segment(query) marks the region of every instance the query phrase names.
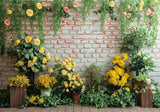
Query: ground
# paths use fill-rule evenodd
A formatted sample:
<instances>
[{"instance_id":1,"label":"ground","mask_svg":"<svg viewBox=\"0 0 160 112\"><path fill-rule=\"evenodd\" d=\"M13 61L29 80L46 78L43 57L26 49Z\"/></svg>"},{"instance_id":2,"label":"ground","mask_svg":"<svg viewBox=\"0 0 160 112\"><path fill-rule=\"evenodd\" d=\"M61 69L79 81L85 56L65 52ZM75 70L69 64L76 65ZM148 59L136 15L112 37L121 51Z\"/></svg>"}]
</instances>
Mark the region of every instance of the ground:
<instances>
[{"instance_id":1,"label":"ground","mask_svg":"<svg viewBox=\"0 0 160 112\"><path fill-rule=\"evenodd\" d=\"M23 109L9 108L0 108L0 112L160 112L160 108L147 108L135 107L119 108L106 108L96 109L95 107L89 106L83 106L77 105L73 106L64 105L60 106L57 108L51 107L47 108L31 107Z\"/></svg>"}]
</instances>

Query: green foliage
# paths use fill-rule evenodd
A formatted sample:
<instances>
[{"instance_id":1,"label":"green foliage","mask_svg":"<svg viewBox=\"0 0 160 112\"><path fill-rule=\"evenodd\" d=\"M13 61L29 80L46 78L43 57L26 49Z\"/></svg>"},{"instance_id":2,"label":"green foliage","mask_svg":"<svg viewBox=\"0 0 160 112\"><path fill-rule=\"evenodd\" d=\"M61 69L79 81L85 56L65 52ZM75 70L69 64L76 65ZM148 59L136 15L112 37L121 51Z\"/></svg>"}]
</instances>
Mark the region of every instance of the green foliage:
<instances>
[{"instance_id":1,"label":"green foliage","mask_svg":"<svg viewBox=\"0 0 160 112\"><path fill-rule=\"evenodd\" d=\"M152 69L155 65L154 66L154 62L152 58L152 57L149 56L149 54L142 52L140 53L138 53L134 55L130 58L131 62L129 65L130 70L135 71L136 71L137 74L136 75L140 74L140 73L144 74L148 72L149 71L153 71L153 69Z\"/></svg>"},{"instance_id":2,"label":"green foliage","mask_svg":"<svg viewBox=\"0 0 160 112\"><path fill-rule=\"evenodd\" d=\"M95 8L94 4L95 6L95 1L93 0L82 0L84 4L81 12L82 14L82 16L81 17L84 22L86 19L87 14L90 14L90 9L94 9Z\"/></svg>"},{"instance_id":3,"label":"green foliage","mask_svg":"<svg viewBox=\"0 0 160 112\"><path fill-rule=\"evenodd\" d=\"M1 54L3 55L5 51L5 43L6 37L5 39L6 35L6 32L5 31L6 27L4 23L6 16L5 15L6 11L5 6L5 0L1 0L0 5L0 13L1 11L0 16L0 46Z\"/></svg>"},{"instance_id":4,"label":"green foliage","mask_svg":"<svg viewBox=\"0 0 160 112\"><path fill-rule=\"evenodd\" d=\"M0 106L1 108L5 107L9 107L10 105L10 95L9 90L1 90L0 93L0 100L1 98L0 102Z\"/></svg>"},{"instance_id":5,"label":"green foliage","mask_svg":"<svg viewBox=\"0 0 160 112\"><path fill-rule=\"evenodd\" d=\"M101 68L97 66L93 63L88 67L87 67L85 71L85 75L87 79L87 90L92 90L93 89L97 90L101 85L102 78L101 73Z\"/></svg>"},{"instance_id":6,"label":"green foliage","mask_svg":"<svg viewBox=\"0 0 160 112\"><path fill-rule=\"evenodd\" d=\"M157 90L155 94L153 94L153 106L159 108L160 106L160 90Z\"/></svg>"},{"instance_id":7,"label":"green foliage","mask_svg":"<svg viewBox=\"0 0 160 112\"><path fill-rule=\"evenodd\" d=\"M104 92L106 91L102 90L98 90L98 91L93 90L90 90L86 91L83 95L82 93L81 98L79 102L79 103L86 106L93 105L97 108L99 108L108 107L109 103L109 95Z\"/></svg>"},{"instance_id":8,"label":"green foliage","mask_svg":"<svg viewBox=\"0 0 160 112\"><path fill-rule=\"evenodd\" d=\"M150 47L151 42L149 38L149 36L150 36L148 31L144 28L133 28L133 27L129 29L129 32L125 33L127 34L124 34L122 38L124 39L122 39L121 48L121 52L126 52L132 56L133 55L139 52L142 48L149 47Z\"/></svg>"}]
</instances>

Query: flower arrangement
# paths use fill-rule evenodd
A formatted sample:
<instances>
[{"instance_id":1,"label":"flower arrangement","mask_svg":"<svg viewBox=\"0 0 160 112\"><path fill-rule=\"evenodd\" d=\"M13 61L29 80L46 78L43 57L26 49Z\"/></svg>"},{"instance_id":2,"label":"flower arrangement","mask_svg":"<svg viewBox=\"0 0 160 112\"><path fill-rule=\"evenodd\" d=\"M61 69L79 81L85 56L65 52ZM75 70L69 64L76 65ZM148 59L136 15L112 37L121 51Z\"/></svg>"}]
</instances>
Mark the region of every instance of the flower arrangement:
<instances>
[{"instance_id":1,"label":"flower arrangement","mask_svg":"<svg viewBox=\"0 0 160 112\"><path fill-rule=\"evenodd\" d=\"M130 81L131 79L131 74L130 72L125 70L125 61L129 60L128 59L128 55L124 53L123 52L123 56L118 55L114 57L114 60L110 63L114 64L114 65L113 69L106 73L106 80L107 80L109 84L111 84L115 86L121 86L121 87L125 86L125 85L129 79Z\"/></svg>"},{"instance_id":2,"label":"flower arrangement","mask_svg":"<svg viewBox=\"0 0 160 112\"><path fill-rule=\"evenodd\" d=\"M18 59L15 65L15 70L17 71L29 73L30 72L38 73L43 71L45 69L46 65L47 62L50 61L50 54L49 52L45 52L45 50L41 44L41 42L39 38L34 38L34 39L30 36L28 34L24 33L24 38L23 38L20 36L19 35L14 37L11 37L10 40L11 45L14 45L13 50L17 55L18 57Z\"/></svg>"},{"instance_id":3,"label":"flower arrangement","mask_svg":"<svg viewBox=\"0 0 160 112\"><path fill-rule=\"evenodd\" d=\"M150 57L147 53L143 52L140 52L135 55L131 57L129 65L130 70L135 71L136 71L136 75L141 74L139 73L143 74L147 73L149 71L153 71L153 69L152 69L155 65L154 66L154 62L152 58L153 57Z\"/></svg>"},{"instance_id":4,"label":"flower arrangement","mask_svg":"<svg viewBox=\"0 0 160 112\"><path fill-rule=\"evenodd\" d=\"M47 74L43 74L45 75L41 75L34 81L36 82L34 82L36 86L44 90L47 89L51 89L49 88L53 87L53 84L54 86L57 81L55 78L56 77L50 76Z\"/></svg>"},{"instance_id":5,"label":"flower arrangement","mask_svg":"<svg viewBox=\"0 0 160 112\"><path fill-rule=\"evenodd\" d=\"M18 75L14 77L10 77L8 82L8 86L11 87L26 87L30 86L29 82L30 82L28 78L24 75L22 76Z\"/></svg>"},{"instance_id":6,"label":"flower arrangement","mask_svg":"<svg viewBox=\"0 0 160 112\"><path fill-rule=\"evenodd\" d=\"M27 105L38 105L39 103L39 105L44 103L44 99L39 97L38 95L36 96L26 97L26 100L25 98Z\"/></svg>"},{"instance_id":7,"label":"flower arrangement","mask_svg":"<svg viewBox=\"0 0 160 112\"><path fill-rule=\"evenodd\" d=\"M156 93L156 89L154 85L152 83L151 79L148 79L150 78L146 75L141 75L141 74L137 76L136 76L135 80L136 80L140 82L145 84L146 85L142 85L137 83L134 87L133 89L135 90L135 94L136 92L137 94L142 92L151 91L153 94Z\"/></svg>"}]
</instances>

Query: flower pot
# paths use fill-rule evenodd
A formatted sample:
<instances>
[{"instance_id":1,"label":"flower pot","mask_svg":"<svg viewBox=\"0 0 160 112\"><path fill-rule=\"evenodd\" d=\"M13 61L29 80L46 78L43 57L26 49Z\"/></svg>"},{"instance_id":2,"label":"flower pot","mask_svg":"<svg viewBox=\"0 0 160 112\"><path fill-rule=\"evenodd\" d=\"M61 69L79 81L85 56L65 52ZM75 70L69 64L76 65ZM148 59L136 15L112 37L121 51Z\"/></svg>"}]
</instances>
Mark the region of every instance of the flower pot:
<instances>
[{"instance_id":1,"label":"flower pot","mask_svg":"<svg viewBox=\"0 0 160 112\"><path fill-rule=\"evenodd\" d=\"M140 95L140 106L143 107L148 108L152 108L152 92L141 92Z\"/></svg>"},{"instance_id":2,"label":"flower pot","mask_svg":"<svg viewBox=\"0 0 160 112\"><path fill-rule=\"evenodd\" d=\"M43 90L42 88L41 92L41 96L42 95L50 96L51 91L47 90Z\"/></svg>"},{"instance_id":3,"label":"flower pot","mask_svg":"<svg viewBox=\"0 0 160 112\"><path fill-rule=\"evenodd\" d=\"M10 87L10 106L11 108L15 107L19 107L23 105L24 105L25 89L24 87Z\"/></svg>"},{"instance_id":4,"label":"flower pot","mask_svg":"<svg viewBox=\"0 0 160 112\"><path fill-rule=\"evenodd\" d=\"M77 103L79 102L80 97L80 93L72 93L72 100Z\"/></svg>"},{"instance_id":5,"label":"flower pot","mask_svg":"<svg viewBox=\"0 0 160 112\"><path fill-rule=\"evenodd\" d=\"M143 82L137 81L136 79L132 79L132 88L134 88L136 84L137 85L142 88L139 89L146 88L147 85Z\"/></svg>"}]
</instances>

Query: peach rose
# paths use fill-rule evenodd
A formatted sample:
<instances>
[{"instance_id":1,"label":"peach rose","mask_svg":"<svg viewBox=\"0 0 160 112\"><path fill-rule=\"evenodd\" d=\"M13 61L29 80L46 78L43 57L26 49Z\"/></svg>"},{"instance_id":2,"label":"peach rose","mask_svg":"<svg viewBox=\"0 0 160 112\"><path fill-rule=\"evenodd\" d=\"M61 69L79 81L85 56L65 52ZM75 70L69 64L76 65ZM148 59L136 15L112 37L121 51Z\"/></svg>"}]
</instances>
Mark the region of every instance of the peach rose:
<instances>
[{"instance_id":1,"label":"peach rose","mask_svg":"<svg viewBox=\"0 0 160 112\"><path fill-rule=\"evenodd\" d=\"M149 8L146 12L146 15L150 15L151 14L151 10Z\"/></svg>"},{"instance_id":2,"label":"peach rose","mask_svg":"<svg viewBox=\"0 0 160 112\"><path fill-rule=\"evenodd\" d=\"M123 12L123 14L125 17L127 13L125 12Z\"/></svg>"},{"instance_id":3,"label":"peach rose","mask_svg":"<svg viewBox=\"0 0 160 112\"><path fill-rule=\"evenodd\" d=\"M5 25L9 26L10 24L10 20L6 19L4 22Z\"/></svg>"},{"instance_id":4,"label":"peach rose","mask_svg":"<svg viewBox=\"0 0 160 112\"><path fill-rule=\"evenodd\" d=\"M61 23L65 23L67 22L63 19L61 19Z\"/></svg>"},{"instance_id":5,"label":"peach rose","mask_svg":"<svg viewBox=\"0 0 160 112\"><path fill-rule=\"evenodd\" d=\"M64 7L63 10L67 13L70 11L68 7Z\"/></svg>"},{"instance_id":6,"label":"peach rose","mask_svg":"<svg viewBox=\"0 0 160 112\"><path fill-rule=\"evenodd\" d=\"M132 7L129 5L127 5L126 8L129 9Z\"/></svg>"},{"instance_id":7,"label":"peach rose","mask_svg":"<svg viewBox=\"0 0 160 112\"><path fill-rule=\"evenodd\" d=\"M43 2L42 5L43 6L45 6L46 8L47 5L48 4Z\"/></svg>"},{"instance_id":8,"label":"peach rose","mask_svg":"<svg viewBox=\"0 0 160 112\"><path fill-rule=\"evenodd\" d=\"M137 56L141 56L141 55L140 51L138 54L137 52Z\"/></svg>"},{"instance_id":9,"label":"peach rose","mask_svg":"<svg viewBox=\"0 0 160 112\"><path fill-rule=\"evenodd\" d=\"M131 17L131 13L129 13L125 15L127 16L125 17L130 18Z\"/></svg>"},{"instance_id":10,"label":"peach rose","mask_svg":"<svg viewBox=\"0 0 160 112\"><path fill-rule=\"evenodd\" d=\"M152 94L155 94L156 92L157 91L152 91Z\"/></svg>"},{"instance_id":11,"label":"peach rose","mask_svg":"<svg viewBox=\"0 0 160 112\"><path fill-rule=\"evenodd\" d=\"M150 15L153 16L154 15L154 11L153 13L152 11Z\"/></svg>"},{"instance_id":12,"label":"peach rose","mask_svg":"<svg viewBox=\"0 0 160 112\"><path fill-rule=\"evenodd\" d=\"M78 3L76 2L74 2L73 5L73 7L78 7Z\"/></svg>"},{"instance_id":13,"label":"peach rose","mask_svg":"<svg viewBox=\"0 0 160 112\"><path fill-rule=\"evenodd\" d=\"M156 8L153 6L150 8L153 10Z\"/></svg>"},{"instance_id":14,"label":"peach rose","mask_svg":"<svg viewBox=\"0 0 160 112\"><path fill-rule=\"evenodd\" d=\"M151 79L146 79L148 85L149 84L151 83Z\"/></svg>"}]
</instances>

